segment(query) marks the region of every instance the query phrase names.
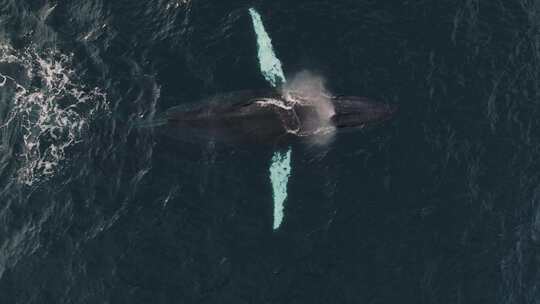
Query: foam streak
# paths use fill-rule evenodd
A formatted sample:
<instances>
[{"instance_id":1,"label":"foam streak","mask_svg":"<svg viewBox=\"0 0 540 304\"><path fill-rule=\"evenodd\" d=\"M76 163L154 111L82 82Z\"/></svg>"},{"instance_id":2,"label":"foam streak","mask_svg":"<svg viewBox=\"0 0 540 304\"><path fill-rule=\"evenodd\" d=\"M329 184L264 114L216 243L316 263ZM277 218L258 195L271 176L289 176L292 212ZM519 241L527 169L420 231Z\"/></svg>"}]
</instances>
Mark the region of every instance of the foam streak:
<instances>
[{"instance_id":1,"label":"foam streak","mask_svg":"<svg viewBox=\"0 0 540 304\"><path fill-rule=\"evenodd\" d=\"M20 148L16 156L17 167L16 177L19 182L30 185L54 174L58 169L60 163L66 159L67 149L80 141L90 119L107 107L106 96L98 88L91 89L84 86L77 77L75 72L71 67L71 56L52 51L42 52L30 48L20 51L15 49L6 43L0 43L0 63L7 67L17 68L12 76L3 71L0 75L0 84L6 91L4 107L0 108L0 112L4 114L0 122L0 146L12 146L16 141ZM9 134L21 134L17 139Z\"/></svg>"}]
</instances>

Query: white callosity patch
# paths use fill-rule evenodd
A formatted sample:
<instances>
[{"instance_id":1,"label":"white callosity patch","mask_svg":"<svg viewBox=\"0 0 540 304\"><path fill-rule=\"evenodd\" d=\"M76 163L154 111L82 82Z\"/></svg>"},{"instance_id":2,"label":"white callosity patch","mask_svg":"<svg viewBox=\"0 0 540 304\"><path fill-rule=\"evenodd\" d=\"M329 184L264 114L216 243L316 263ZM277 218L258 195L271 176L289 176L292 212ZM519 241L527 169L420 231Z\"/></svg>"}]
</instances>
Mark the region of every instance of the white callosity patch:
<instances>
[{"instance_id":1,"label":"white callosity patch","mask_svg":"<svg viewBox=\"0 0 540 304\"><path fill-rule=\"evenodd\" d=\"M7 136L16 132L21 135L20 148L15 156L18 163L16 177L21 182L28 185L54 174L58 168L60 162L66 158L66 149L80 141L89 120L100 110L106 110L106 95L96 88L90 89L79 83L74 70L69 67L72 57L55 51L49 51L42 54L33 49L29 48L19 52L4 42L0 47L0 63L4 66L15 65L23 70L20 75L10 75L0 69L0 83L3 87L11 89L12 93L7 101L6 111L0 124L3 145L9 140Z\"/></svg>"},{"instance_id":2,"label":"white callosity patch","mask_svg":"<svg viewBox=\"0 0 540 304\"><path fill-rule=\"evenodd\" d=\"M266 80L274 87L276 87L286 82L280 59L277 58L273 49L272 43L270 38L264 27L261 17L255 9L251 8L249 10L257 38L258 52L258 57L261 71Z\"/></svg>"},{"instance_id":3,"label":"white callosity patch","mask_svg":"<svg viewBox=\"0 0 540 304\"><path fill-rule=\"evenodd\" d=\"M291 148L285 153L276 152L272 159L272 163L270 167L270 178L273 186L274 206L274 215L273 228L278 229L283 221L284 213L284 202L287 197L287 186L291 170Z\"/></svg>"}]
</instances>

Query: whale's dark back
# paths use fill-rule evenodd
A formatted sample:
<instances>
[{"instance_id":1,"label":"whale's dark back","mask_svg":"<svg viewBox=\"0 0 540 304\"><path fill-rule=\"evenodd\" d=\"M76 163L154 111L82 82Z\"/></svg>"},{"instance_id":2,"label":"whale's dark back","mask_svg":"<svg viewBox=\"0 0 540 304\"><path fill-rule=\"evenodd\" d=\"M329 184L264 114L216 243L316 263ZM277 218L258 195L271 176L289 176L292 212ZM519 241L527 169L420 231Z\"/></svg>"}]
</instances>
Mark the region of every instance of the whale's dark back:
<instances>
[{"instance_id":1,"label":"whale's dark back","mask_svg":"<svg viewBox=\"0 0 540 304\"><path fill-rule=\"evenodd\" d=\"M302 122L308 121L315 110L309 104L295 105L288 104L277 90L245 90L215 95L193 104L176 106L167 110L165 114L166 125L164 127L168 134L185 141L209 141L236 143L243 142L266 143L272 144L281 139L292 137L291 129L302 126ZM334 113L329 121L338 129L350 129L363 126L367 124L386 120L395 112L394 108L383 103L375 102L367 98L352 96L331 97L329 100L334 108Z\"/></svg>"},{"instance_id":2,"label":"whale's dark back","mask_svg":"<svg viewBox=\"0 0 540 304\"><path fill-rule=\"evenodd\" d=\"M335 115L331 118L337 129L347 129L359 127L363 127L368 125L385 121L393 117L397 110L397 106L374 101L366 97L350 96L340 96L332 98L332 102L334 107Z\"/></svg>"},{"instance_id":3,"label":"whale's dark back","mask_svg":"<svg viewBox=\"0 0 540 304\"><path fill-rule=\"evenodd\" d=\"M279 98L280 95L273 91L251 91L245 90L216 95L205 99L195 104L177 106L167 110L165 116L167 120L166 130L168 134L182 140L193 141L209 141L236 143L240 142L271 143L277 138L286 136L287 132L277 112L271 107L262 106L256 102L268 98Z\"/></svg>"}]
</instances>

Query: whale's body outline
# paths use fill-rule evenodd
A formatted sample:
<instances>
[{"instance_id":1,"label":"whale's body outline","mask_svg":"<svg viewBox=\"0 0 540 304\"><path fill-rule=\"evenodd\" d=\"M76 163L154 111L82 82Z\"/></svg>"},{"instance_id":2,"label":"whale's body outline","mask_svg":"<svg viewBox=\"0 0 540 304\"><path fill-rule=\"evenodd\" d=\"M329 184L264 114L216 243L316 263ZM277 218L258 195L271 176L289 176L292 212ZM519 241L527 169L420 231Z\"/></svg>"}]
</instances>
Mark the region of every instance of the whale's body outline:
<instances>
[{"instance_id":1,"label":"whale's body outline","mask_svg":"<svg viewBox=\"0 0 540 304\"><path fill-rule=\"evenodd\" d=\"M294 103L289 100L278 90L241 90L213 95L195 103L184 104L167 109L161 119L167 132L178 139L186 141L211 141L227 143L239 143L246 142L262 144L267 143L273 144L278 140L314 137L326 132L321 126L322 121L313 123L316 112L315 104L311 103L308 97L304 103ZM393 116L396 108L387 104L373 101L367 98L354 96L327 96L333 111L328 117L327 126L338 131L359 129L388 119Z\"/></svg>"}]
</instances>

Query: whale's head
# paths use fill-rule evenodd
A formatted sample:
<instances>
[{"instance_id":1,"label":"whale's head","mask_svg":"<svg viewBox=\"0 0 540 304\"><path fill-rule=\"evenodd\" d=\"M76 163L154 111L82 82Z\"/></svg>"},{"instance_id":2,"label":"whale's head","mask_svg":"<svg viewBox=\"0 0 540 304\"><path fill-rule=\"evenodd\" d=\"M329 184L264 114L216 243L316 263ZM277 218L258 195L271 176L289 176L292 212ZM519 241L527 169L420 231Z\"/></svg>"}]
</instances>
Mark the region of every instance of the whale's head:
<instances>
[{"instance_id":1,"label":"whale's head","mask_svg":"<svg viewBox=\"0 0 540 304\"><path fill-rule=\"evenodd\" d=\"M333 125L337 128L361 128L388 120L397 112L397 106L371 100L363 97L349 96L332 97L332 103L334 107L334 114L331 118Z\"/></svg>"}]
</instances>

